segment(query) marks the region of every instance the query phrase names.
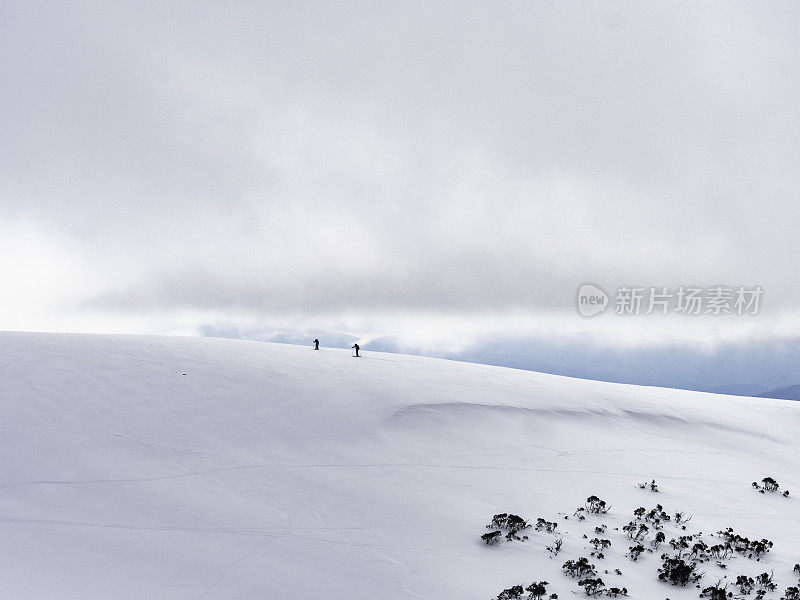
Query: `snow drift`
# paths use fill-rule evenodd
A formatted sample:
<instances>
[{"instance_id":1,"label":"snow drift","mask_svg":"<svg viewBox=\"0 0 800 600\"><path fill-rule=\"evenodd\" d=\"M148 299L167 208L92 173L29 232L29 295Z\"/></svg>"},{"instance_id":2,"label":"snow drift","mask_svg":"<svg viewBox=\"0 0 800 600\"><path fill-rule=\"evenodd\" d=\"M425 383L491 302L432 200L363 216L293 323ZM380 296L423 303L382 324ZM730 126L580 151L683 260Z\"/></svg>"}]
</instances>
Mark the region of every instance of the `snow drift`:
<instances>
[{"instance_id":1,"label":"snow drift","mask_svg":"<svg viewBox=\"0 0 800 600\"><path fill-rule=\"evenodd\" d=\"M658 556L649 554L633 564L625 558L621 530L635 507L659 504L693 515L692 526L710 533L731 526L743 534L775 541L774 550L756 566L740 559L730 573L773 571L780 590L797 582L790 569L800 558L800 513L793 497L757 493L749 484L768 475L800 494L800 403L594 382L510 369L391 354L370 354L355 360L347 351L217 339L0 333L0 450L3 459L0 480L0 589L4 597L22 599L268 599L275 598L487 600L512 584L546 579L561 599L583 591L559 569L564 560L588 554L582 534L597 524L565 519L593 493L613 505L605 519L613 544L603 569L620 568L625 575L608 581L627 586L633 599L697 598L695 587L675 588L657 581ZM501 512L557 520L565 541L560 557L553 558L543 549L551 537L532 531L529 540L486 547L479 540L493 514ZM637 488L637 483L657 479L659 494ZM704 582L711 586L718 576L711 566Z\"/></svg>"}]
</instances>

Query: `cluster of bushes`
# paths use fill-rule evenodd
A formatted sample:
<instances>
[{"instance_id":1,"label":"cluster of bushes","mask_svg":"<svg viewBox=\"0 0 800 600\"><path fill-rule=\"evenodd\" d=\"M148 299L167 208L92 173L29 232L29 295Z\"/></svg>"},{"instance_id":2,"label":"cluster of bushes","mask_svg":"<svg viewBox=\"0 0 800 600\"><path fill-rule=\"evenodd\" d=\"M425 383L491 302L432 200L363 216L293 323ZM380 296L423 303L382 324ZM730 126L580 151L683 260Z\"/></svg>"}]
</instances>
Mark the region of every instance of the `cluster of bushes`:
<instances>
[{"instance_id":1,"label":"cluster of bushes","mask_svg":"<svg viewBox=\"0 0 800 600\"><path fill-rule=\"evenodd\" d=\"M612 597L627 596L628 590L624 588L613 587L607 588L604 582L598 575L595 566L589 562L588 558L581 557L577 560L568 560L563 564L562 568L566 576L578 579L578 585L583 588L587 596L593 596L604 595ZM600 543L595 547L600 547L604 546L602 542L608 542L607 548L611 543L607 540L596 540ZM616 573L621 575L621 571L616 570Z\"/></svg>"},{"instance_id":2,"label":"cluster of bushes","mask_svg":"<svg viewBox=\"0 0 800 600\"><path fill-rule=\"evenodd\" d=\"M588 578L578 581L578 586L583 587L587 596L597 596L605 591L605 585L601 578L598 577L594 578Z\"/></svg>"},{"instance_id":3,"label":"cluster of bushes","mask_svg":"<svg viewBox=\"0 0 800 600\"><path fill-rule=\"evenodd\" d=\"M645 483L640 483L639 482L638 487L642 489L650 489L650 491L656 493L659 491L656 482L654 478L650 483L644 482Z\"/></svg>"},{"instance_id":4,"label":"cluster of bushes","mask_svg":"<svg viewBox=\"0 0 800 600\"><path fill-rule=\"evenodd\" d=\"M791 586L787 588L782 597L781 600L800 600L800 589L796 586ZM800 564L795 564L793 570L796 574L800 574Z\"/></svg>"},{"instance_id":5,"label":"cluster of bushes","mask_svg":"<svg viewBox=\"0 0 800 600\"><path fill-rule=\"evenodd\" d=\"M628 595L628 590L624 587L620 588L616 587L611 587L606 590L606 594L611 597L626 596Z\"/></svg>"},{"instance_id":6,"label":"cluster of bushes","mask_svg":"<svg viewBox=\"0 0 800 600\"><path fill-rule=\"evenodd\" d=\"M752 487L759 491L759 492L763 494L768 492L771 493L775 493L779 492L780 488L779 484L774 478L770 477L765 477L760 484L757 482L752 482ZM790 494L789 490L785 490L781 493L784 497L788 497Z\"/></svg>"},{"instance_id":7,"label":"cluster of bushes","mask_svg":"<svg viewBox=\"0 0 800 600\"><path fill-rule=\"evenodd\" d=\"M637 544L629 547L628 556L632 561L636 562L641 555L645 550L644 546Z\"/></svg>"},{"instance_id":8,"label":"cluster of bushes","mask_svg":"<svg viewBox=\"0 0 800 600\"><path fill-rule=\"evenodd\" d=\"M590 542L594 548L594 550L591 554L591 556L594 556L599 559L604 559L604 550L608 549L611 545L611 541L607 539L593 538Z\"/></svg>"},{"instance_id":9,"label":"cluster of bushes","mask_svg":"<svg viewBox=\"0 0 800 600\"><path fill-rule=\"evenodd\" d=\"M481 536L482 541L487 545L494 545L499 544L502 540L502 532L498 530L485 533Z\"/></svg>"},{"instance_id":10,"label":"cluster of bushes","mask_svg":"<svg viewBox=\"0 0 800 600\"><path fill-rule=\"evenodd\" d=\"M755 540L751 540L745 537L737 535L731 527L717 533L725 540L727 546L732 550L748 558L759 560L768 553L773 546L773 542L767 539Z\"/></svg>"},{"instance_id":11,"label":"cluster of bushes","mask_svg":"<svg viewBox=\"0 0 800 600\"><path fill-rule=\"evenodd\" d=\"M610 597L627 596L628 594L627 588L612 587L606 588L605 584L601 578L596 577L594 578L588 578L578 581L578 585L584 588L585 595L592 597L592 596L605 595Z\"/></svg>"},{"instance_id":12,"label":"cluster of bushes","mask_svg":"<svg viewBox=\"0 0 800 600\"><path fill-rule=\"evenodd\" d=\"M525 600L543 600L547 594L546 589L548 582L544 581L534 582L523 588L523 585L516 585L501 591L498 595L496 600L515 600L522 599L526 591L528 593ZM554 593L547 597L551 600L557 600L558 595Z\"/></svg>"},{"instance_id":13,"label":"cluster of bushes","mask_svg":"<svg viewBox=\"0 0 800 600\"><path fill-rule=\"evenodd\" d=\"M693 563L701 564L715 559L721 568L726 568L724 561L731 557L735 552L751 559L760 560L773 547L773 543L768 539L752 540L735 533L731 527L718 533L724 542L710 546L697 535L683 535L669 540L669 545L675 553L673 557L679 559L687 558ZM658 532L654 540L650 542L651 548L655 549L666 539L662 532Z\"/></svg>"},{"instance_id":14,"label":"cluster of bushes","mask_svg":"<svg viewBox=\"0 0 800 600\"><path fill-rule=\"evenodd\" d=\"M675 554L661 554L662 565L659 569L659 579L670 584L683 586L698 582L704 575L698 571L698 565L714 559L721 568L728 566L722 561L737 553L751 559L759 560L772 549L773 543L767 539L751 540L735 533L731 527L718 533L724 542L710 546L697 535L683 535L668 541ZM735 586L742 597L754 592L756 600L760 600L777 588L771 573L763 573L754 578L744 575L738 576ZM724 600L733 597L733 593L728 591L729 584L724 584L720 581L716 585L705 587L699 597L711 600ZM629 555L635 560L641 552L639 548L631 547ZM789 600L793 598L794 591L790 587L785 595ZM797 570L800 574L800 564Z\"/></svg>"},{"instance_id":15,"label":"cluster of bushes","mask_svg":"<svg viewBox=\"0 0 800 600\"><path fill-rule=\"evenodd\" d=\"M547 581L533 582L525 588L521 585L516 585L501 591L496 598L496 600L535 600L543 600L547 598L550 600L557 600L558 596L555 592L547 596L546 586L549 585ZM611 597L628 596L627 588L620 588L616 587L606 588L604 582L598 577L588 577L579 581L578 585L584 588L587 596L592 596L605 595Z\"/></svg>"},{"instance_id":16,"label":"cluster of bushes","mask_svg":"<svg viewBox=\"0 0 800 600\"><path fill-rule=\"evenodd\" d=\"M731 527L718 532L719 542L709 546L702 538L702 533L679 535L669 540L668 545L672 549L661 555L661 565L658 569L658 580L676 586L685 586L698 583L705 575L698 570L701 564L714 560L720 568L728 568L726 561L735 554L758 561L768 554L774 543L766 538L752 540L735 533ZM677 511L672 518L659 503L650 510L640 507L633 511L634 519L621 528L631 543L625 556L636 563L644 553L652 553L668 541L663 527L671 522L684 531L691 517ZM708 600L728 600L753 595L755 600L763 600L767 594L777 589L772 574L766 572L757 576L739 575L734 585L725 578L701 589L699 597ZM588 597L606 596L610 597L627 596L627 588L608 587L598 574L596 567L584 556L563 563L562 568L565 575L574 579ZM502 542L503 532L507 541L528 539L518 534L532 526L528 521L514 514L502 513L494 516L487 528L493 530L481 536L486 544L493 545ZM497 596L497 600L538 600L558 598L557 594L546 595L547 582L535 582L526 587L519 585L504 590ZM606 524L594 526L596 537L582 536L593 548L589 556L599 559L605 559L605 552L612 547L612 541L604 537L608 529ZM606 515L612 506L593 494L574 513L580 522L586 520L589 515ZM554 534L558 527L557 523L539 517L533 526L535 530ZM779 486L773 478L765 478L760 485L753 483L762 493L779 491ZM780 600L800 600L800 585L787 588ZM564 539L557 537L545 548L555 557L560 551ZM648 484L638 484L641 488L659 492L655 480ZM795 571L800 576L800 564L796 564ZM623 575L619 569L614 569L617 575Z\"/></svg>"},{"instance_id":17,"label":"cluster of bushes","mask_svg":"<svg viewBox=\"0 0 800 600\"><path fill-rule=\"evenodd\" d=\"M676 585L685 586L689 583L697 582L703 576L697 570L697 565L691 561L687 563L682 558L672 557L664 553L661 557L663 564L658 570L659 573L658 578L663 581Z\"/></svg>"},{"instance_id":18,"label":"cluster of bushes","mask_svg":"<svg viewBox=\"0 0 800 600\"><path fill-rule=\"evenodd\" d=\"M749 595L752 591L755 585L755 581L753 578L746 575L739 575L736 580L736 587L738 587L741 594L744 595Z\"/></svg>"},{"instance_id":19,"label":"cluster of bushes","mask_svg":"<svg viewBox=\"0 0 800 600\"><path fill-rule=\"evenodd\" d=\"M643 552L652 552L667 540L662 530L665 523L671 520L670 515L665 512L662 504L658 504L649 511L642 506L633 511L635 519L622 527L627 536L635 544L629 547L628 557L636 562ZM646 548L643 543L652 529L656 531L654 538L648 543L650 548ZM685 523L687 519L680 511L676 516L676 521Z\"/></svg>"},{"instance_id":20,"label":"cluster of bushes","mask_svg":"<svg viewBox=\"0 0 800 600\"><path fill-rule=\"evenodd\" d=\"M528 521L517 515L509 513L501 513L493 516L490 524L485 527L492 530L481 535L481 540L487 545L492 546L500 544L503 540L503 531L507 532L504 537L508 541L524 541L528 539L527 535L518 535L523 531L532 527ZM558 524L539 517L533 527L537 531L544 531L552 534L556 532ZM546 548L551 554L556 555L560 552L564 540L558 537L551 545Z\"/></svg>"},{"instance_id":21,"label":"cluster of bushes","mask_svg":"<svg viewBox=\"0 0 800 600\"><path fill-rule=\"evenodd\" d=\"M559 524L547 521L543 518L539 517L537 520L535 528L538 532L544 530L549 533L554 533Z\"/></svg>"},{"instance_id":22,"label":"cluster of bushes","mask_svg":"<svg viewBox=\"0 0 800 600\"><path fill-rule=\"evenodd\" d=\"M560 552L563 544L563 538L556 538L552 544L548 546L546 546L546 550L552 554L553 556L557 556Z\"/></svg>"},{"instance_id":23,"label":"cluster of bushes","mask_svg":"<svg viewBox=\"0 0 800 600\"><path fill-rule=\"evenodd\" d=\"M594 495L588 497L586 501L585 508L586 512L600 515L605 514L609 511L611 507L605 501Z\"/></svg>"},{"instance_id":24,"label":"cluster of bushes","mask_svg":"<svg viewBox=\"0 0 800 600\"><path fill-rule=\"evenodd\" d=\"M735 586L738 590L741 596L748 596L755 590L755 599L760 600L764 598L767 593L775 591L777 586L773 581L773 574L765 572L754 578L746 575L739 575L736 580ZM790 587L786 592L790 599L792 594Z\"/></svg>"},{"instance_id":25,"label":"cluster of bushes","mask_svg":"<svg viewBox=\"0 0 800 600\"><path fill-rule=\"evenodd\" d=\"M631 521L621 529L627 533L628 539L638 542L646 538L649 531L649 527L643 523L638 523L634 521Z\"/></svg>"},{"instance_id":26,"label":"cluster of bushes","mask_svg":"<svg viewBox=\"0 0 800 600\"><path fill-rule=\"evenodd\" d=\"M766 572L757 576L755 579L757 590L757 597L763 597L766 593L774 591L778 586L773 581L773 574L772 572L768 574Z\"/></svg>"},{"instance_id":27,"label":"cluster of bushes","mask_svg":"<svg viewBox=\"0 0 800 600\"><path fill-rule=\"evenodd\" d=\"M588 558L584 557L580 557L577 561L571 560L566 561L562 566L565 575L575 578L582 577L580 578L585 578L597 575L594 565L589 563Z\"/></svg>"},{"instance_id":28,"label":"cluster of bushes","mask_svg":"<svg viewBox=\"0 0 800 600\"><path fill-rule=\"evenodd\" d=\"M485 528L494 530L482 535L481 538L487 545L494 545L499 544L502 540L502 530L506 531L505 537L508 542L513 540L522 541L528 538L526 536L520 537L518 534L531 526L527 521L517 515L506 513L501 513L493 516L491 523Z\"/></svg>"},{"instance_id":29,"label":"cluster of bushes","mask_svg":"<svg viewBox=\"0 0 800 600\"><path fill-rule=\"evenodd\" d=\"M663 531L658 531L649 544L651 549L649 551L657 550L660 545L665 542L665 535Z\"/></svg>"},{"instance_id":30,"label":"cluster of bushes","mask_svg":"<svg viewBox=\"0 0 800 600\"><path fill-rule=\"evenodd\" d=\"M658 504L648 512L644 507L640 507L633 511L637 521L643 521L650 524L656 530L663 528L663 524L670 521L671 519L670 515L665 512L661 504Z\"/></svg>"},{"instance_id":31,"label":"cluster of bushes","mask_svg":"<svg viewBox=\"0 0 800 600\"><path fill-rule=\"evenodd\" d=\"M692 558L700 562L704 562L702 556L704 547L708 548L701 539L697 544L691 545L694 539L694 535L684 535L672 539L669 541L669 545L677 554L677 558L682 558L687 551L691 548L693 549Z\"/></svg>"},{"instance_id":32,"label":"cluster of bushes","mask_svg":"<svg viewBox=\"0 0 800 600\"><path fill-rule=\"evenodd\" d=\"M702 590L699 597L710 600L727 600L732 593L727 592L728 585L727 584L723 586L721 581L719 581L713 586L707 587Z\"/></svg>"},{"instance_id":33,"label":"cluster of bushes","mask_svg":"<svg viewBox=\"0 0 800 600\"><path fill-rule=\"evenodd\" d=\"M605 515L610 510L611 506L597 496L593 495L587 498L584 506L577 508L574 514L581 521L585 520L586 514Z\"/></svg>"}]
</instances>

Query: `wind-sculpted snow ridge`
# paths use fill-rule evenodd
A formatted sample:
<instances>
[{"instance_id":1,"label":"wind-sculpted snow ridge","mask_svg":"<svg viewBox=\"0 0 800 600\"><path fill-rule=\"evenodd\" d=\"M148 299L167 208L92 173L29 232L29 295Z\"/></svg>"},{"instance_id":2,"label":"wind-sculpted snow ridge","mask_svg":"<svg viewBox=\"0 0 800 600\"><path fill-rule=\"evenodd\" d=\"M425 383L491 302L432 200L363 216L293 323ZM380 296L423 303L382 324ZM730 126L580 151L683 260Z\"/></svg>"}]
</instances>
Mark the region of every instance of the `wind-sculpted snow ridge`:
<instances>
[{"instance_id":1,"label":"wind-sculpted snow ridge","mask_svg":"<svg viewBox=\"0 0 800 600\"><path fill-rule=\"evenodd\" d=\"M240 599L275 598L487 600L514 586L548 581L547 594L579 598L596 577L640 600L695 598L727 575L731 593L737 576L753 577L755 598L761 573L772 574L776 588L765 596L778 600L798 579L800 517L793 491L799 488L800 403L603 383L488 366L365 351L358 361L347 351L305 347L219 339L2 333L0 337L0 398L2 402L0 498L0 593L14 599ZM677 555L669 540L701 532L704 544L772 542L770 550L753 559L734 549L724 570L712 559L696 566L703 578L684 587L659 578L663 554ZM481 539L494 515L516 515L532 525L490 546ZM658 504L671 516L658 550L649 551L657 533L644 517ZM562 566L585 556L598 575L568 576ZM578 511L592 495L608 503L605 515ZM628 539L630 521L648 526L641 539ZM674 520L675 511L692 517L685 531ZM536 529L538 517L558 527ZM550 550L559 536L562 540L557 556ZM683 571L668 565L666 578ZM767 476L781 484L772 492Z\"/></svg>"}]
</instances>

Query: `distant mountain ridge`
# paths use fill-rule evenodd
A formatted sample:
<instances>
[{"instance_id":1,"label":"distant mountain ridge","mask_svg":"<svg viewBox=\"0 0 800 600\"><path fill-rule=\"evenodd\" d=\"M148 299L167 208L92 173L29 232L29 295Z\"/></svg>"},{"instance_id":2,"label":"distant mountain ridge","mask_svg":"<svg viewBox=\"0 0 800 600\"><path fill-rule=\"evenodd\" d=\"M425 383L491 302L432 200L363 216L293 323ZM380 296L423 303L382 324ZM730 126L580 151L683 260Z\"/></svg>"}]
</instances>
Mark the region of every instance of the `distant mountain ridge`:
<instances>
[{"instance_id":1,"label":"distant mountain ridge","mask_svg":"<svg viewBox=\"0 0 800 600\"><path fill-rule=\"evenodd\" d=\"M773 390L759 394L758 397L793 400L800 401L800 384L796 384L790 386Z\"/></svg>"},{"instance_id":2,"label":"distant mountain ridge","mask_svg":"<svg viewBox=\"0 0 800 600\"><path fill-rule=\"evenodd\" d=\"M722 394L742 396L759 396L760 394L767 393L770 387L759 384L730 384L716 387L706 390L710 392Z\"/></svg>"}]
</instances>

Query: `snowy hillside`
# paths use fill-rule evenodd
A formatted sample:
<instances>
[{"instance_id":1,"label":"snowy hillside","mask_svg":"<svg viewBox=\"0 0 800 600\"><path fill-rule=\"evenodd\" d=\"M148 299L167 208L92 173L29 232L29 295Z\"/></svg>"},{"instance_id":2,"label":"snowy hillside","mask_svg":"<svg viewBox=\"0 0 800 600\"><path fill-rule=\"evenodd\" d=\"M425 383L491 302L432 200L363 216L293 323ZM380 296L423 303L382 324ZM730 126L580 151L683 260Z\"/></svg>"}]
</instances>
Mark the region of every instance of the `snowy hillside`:
<instances>
[{"instance_id":1,"label":"snowy hillside","mask_svg":"<svg viewBox=\"0 0 800 600\"><path fill-rule=\"evenodd\" d=\"M13 599L371 599L489 600L509 586L543 580L560 599L584 596L576 580L562 574L563 562L586 555L608 587L627 587L631 598L647 600L698 598L696 584L676 588L656 578L669 543L633 562L625 555L632 544L623 530L639 506L692 515L685 531L672 520L664 525L666 541L700 531L709 546L721 540L710 535L728 527L753 540L768 539L775 544L758 562L736 552L723 571L714 560L701 564L703 588L722 578L773 572L777 589L765 597L778 599L799 578L791 569L800 559L800 512L797 498L756 491L750 484L769 475L800 496L800 403L593 382L501 368L375 352L357 360L346 351L229 340L4 333L0 335L0 453L0 594ZM505 512L558 523L557 535L529 528L527 541L506 541L492 548L480 542L493 515ZM579 521L574 512L593 494L611 504L608 514ZM612 542L603 559L589 556L595 536ZM558 536L564 541L558 557L545 550ZM656 478L658 494L636 486ZM651 524L645 547L657 531Z\"/></svg>"}]
</instances>

